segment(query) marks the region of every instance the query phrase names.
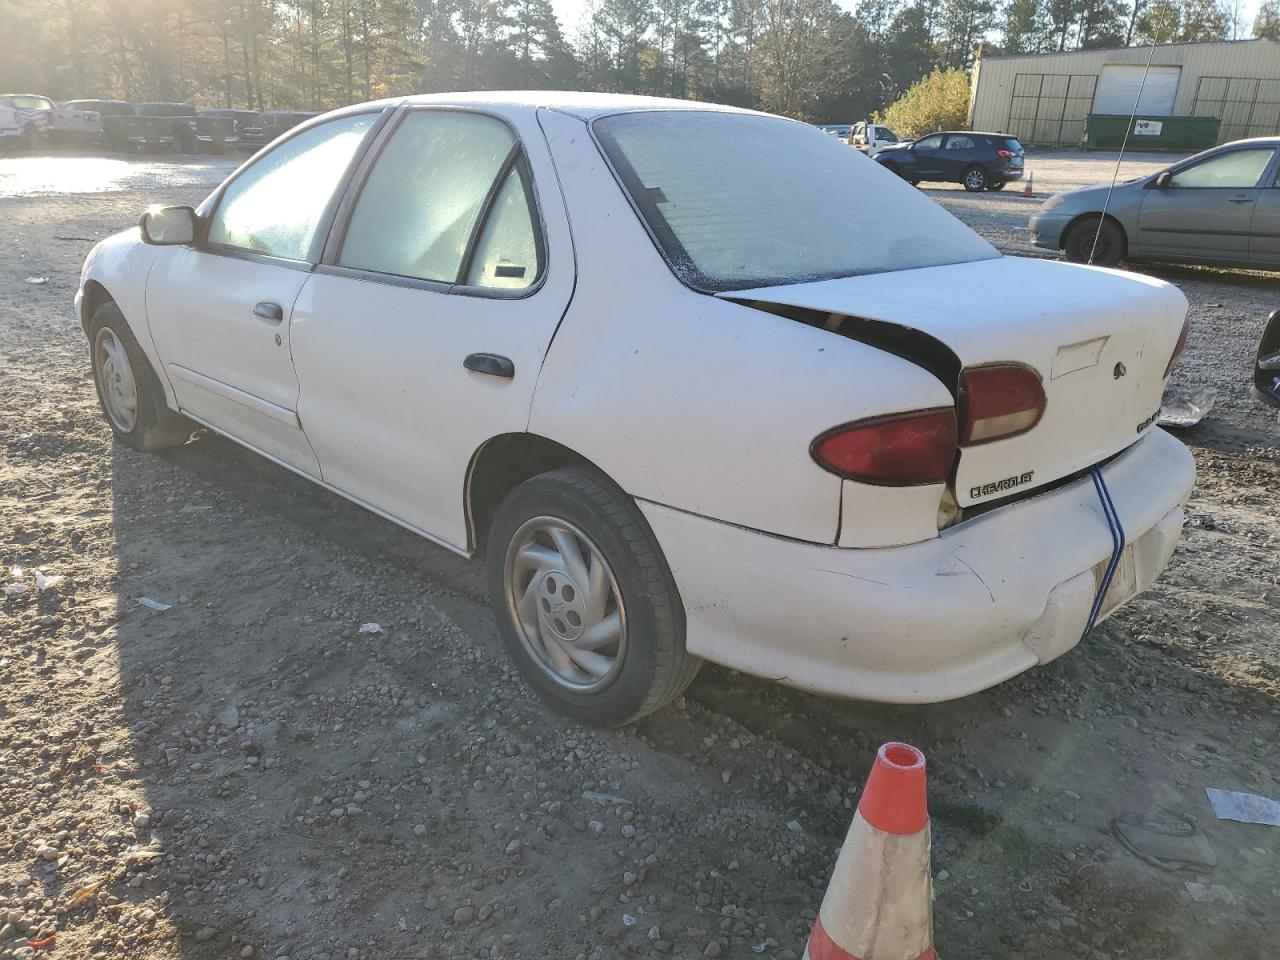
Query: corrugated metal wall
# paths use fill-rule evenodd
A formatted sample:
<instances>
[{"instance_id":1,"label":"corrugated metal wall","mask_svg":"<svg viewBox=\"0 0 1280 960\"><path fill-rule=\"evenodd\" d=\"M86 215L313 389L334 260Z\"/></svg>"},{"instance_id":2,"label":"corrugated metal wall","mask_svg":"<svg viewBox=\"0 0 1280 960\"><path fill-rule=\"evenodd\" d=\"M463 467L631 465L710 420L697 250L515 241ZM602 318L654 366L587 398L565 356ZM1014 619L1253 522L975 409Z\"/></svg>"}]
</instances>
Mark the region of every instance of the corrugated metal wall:
<instances>
[{"instance_id":1,"label":"corrugated metal wall","mask_svg":"<svg viewBox=\"0 0 1280 960\"><path fill-rule=\"evenodd\" d=\"M1027 143L1073 145L1080 142L1104 65L1146 66L1151 47L1136 47L1051 54L983 58L976 62L972 81L971 128L1012 133ZM1182 68L1174 108L1174 116L1215 116L1223 120L1219 139L1224 142L1248 136L1280 135L1280 41L1253 40L1228 42L1157 46L1152 65Z\"/></svg>"}]
</instances>

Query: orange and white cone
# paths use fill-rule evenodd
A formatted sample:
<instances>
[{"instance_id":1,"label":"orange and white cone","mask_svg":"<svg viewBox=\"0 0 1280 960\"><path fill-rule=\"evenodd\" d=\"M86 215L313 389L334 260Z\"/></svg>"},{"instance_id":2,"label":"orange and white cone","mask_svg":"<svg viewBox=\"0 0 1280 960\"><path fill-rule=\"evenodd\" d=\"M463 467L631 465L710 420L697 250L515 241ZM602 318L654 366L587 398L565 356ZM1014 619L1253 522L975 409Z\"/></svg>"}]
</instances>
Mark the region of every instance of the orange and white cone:
<instances>
[{"instance_id":1,"label":"orange and white cone","mask_svg":"<svg viewBox=\"0 0 1280 960\"><path fill-rule=\"evenodd\" d=\"M806 960L934 960L930 852L930 831L926 800L925 757L918 748L892 741L880 747L851 826L837 861L804 955Z\"/></svg>"},{"instance_id":2,"label":"orange and white cone","mask_svg":"<svg viewBox=\"0 0 1280 960\"><path fill-rule=\"evenodd\" d=\"M1034 195L1034 190L1033 186L1034 182L1034 176L1032 172L1028 172L1028 177L1024 185L1023 196L1027 198L1032 198Z\"/></svg>"}]
</instances>

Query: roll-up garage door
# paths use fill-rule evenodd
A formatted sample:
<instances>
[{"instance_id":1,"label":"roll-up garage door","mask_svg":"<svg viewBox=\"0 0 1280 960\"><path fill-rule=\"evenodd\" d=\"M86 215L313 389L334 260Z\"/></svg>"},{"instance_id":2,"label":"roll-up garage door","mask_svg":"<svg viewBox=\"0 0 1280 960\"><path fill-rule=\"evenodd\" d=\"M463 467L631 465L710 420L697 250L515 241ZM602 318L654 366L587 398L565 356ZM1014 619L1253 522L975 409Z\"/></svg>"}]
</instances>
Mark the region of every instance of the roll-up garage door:
<instances>
[{"instance_id":1,"label":"roll-up garage door","mask_svg":"<svg viewBox=\"0 0 1280 960\"><path fill-rule=\"evenodd\" d=\"M1180 76L1181 66L1152 66L1143 83L1145 67L1132 65L1109 65L1103 67L1094 98L1093 113L1100 114L1127 115L1135 111L1135 102L1141 89L1141 98L1137 105L1136 113L1160 116L1172 115Z\"/></svg>"}]
</instances>

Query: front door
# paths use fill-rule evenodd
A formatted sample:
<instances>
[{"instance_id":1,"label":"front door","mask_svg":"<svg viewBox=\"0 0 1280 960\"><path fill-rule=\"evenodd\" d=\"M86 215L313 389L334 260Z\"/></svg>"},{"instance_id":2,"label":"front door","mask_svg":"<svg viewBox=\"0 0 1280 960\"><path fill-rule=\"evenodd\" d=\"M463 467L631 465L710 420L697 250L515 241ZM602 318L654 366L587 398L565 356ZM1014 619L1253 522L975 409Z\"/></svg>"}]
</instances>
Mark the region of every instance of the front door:
<instances>
[{"instance_id":1,"label":"front door","mask_svg":"<svg viewBox=\"0 0 1280 960\"><path fill-rule=\"evenodd\" d=\"M1166 187L1152 186L1145 190L1139 213L1138 245L1143 256L1166 256L1205 261L1246 262L1249 257L1249 234L1264 172L1269 168L1275 151L1270 147L1247 147L1226 151L1174 170Z\"/></svg>"},{"instance_id":2,"label":"front door","mask_svg":"<svg viewBox=\"0 0 1280 960\"><path fill-rule=\"evenodd\" d=\"M532 117L519 132L499 118L457 110L414 108L406 111L362 184L353 184L349 194L358 198L293 308L293 356L300 384L299 413L327 484L425 535L463 551L470 546L464 505L468 469L477 450L494 435L525 432L542 359L572 293L574 267L564 208L544 139Z\"/></svg>"},{"instance_id":3,"label":"front door","mask_svg":"<svg viewBox=\"0 0 1280 960\"><path fill-rule=\"evenodd\" d=\"M940 134L934 134L921 139L910 146L914 162L910 169L912 174L910 179L931 180L939 180L944 178L944 164L941 156L944 137Z\"/></svg>"},{"instance_id":4,"label":"front door","mask_svg":"<svg viewBox=\"0 0 1280 960\"><path fill-rule=\"evenodd\" d=\"M1250 231L1250 262L1273 269L1280 266L1280 164L1268 178L1269 185L1259 191Z\"/></svg>"},{"instance_id":5,"label":"front door","mask_svg":"<svg viewBox=\"0 0 1280 960\"><path fill-rule=\"evenodd\" d=\"M203 241L191 246L163 248L147 281L147 321L167 375L183 412L309 475L319 476L317 461L303 434L297 414L298 384L291 358L291 310L311 270L317 231L363 140L379 116L376 112L353 115L324 123L290 138L250 165L231 181L208 216Z\"/></svg>"}]
</instances>

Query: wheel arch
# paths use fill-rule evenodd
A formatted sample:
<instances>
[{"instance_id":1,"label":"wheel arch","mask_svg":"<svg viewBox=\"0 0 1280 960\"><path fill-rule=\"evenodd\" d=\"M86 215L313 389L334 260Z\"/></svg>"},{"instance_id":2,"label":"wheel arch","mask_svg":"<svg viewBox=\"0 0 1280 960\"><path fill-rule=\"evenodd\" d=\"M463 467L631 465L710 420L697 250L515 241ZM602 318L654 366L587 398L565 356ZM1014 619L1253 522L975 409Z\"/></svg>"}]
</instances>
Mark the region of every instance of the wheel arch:
<instances>
[{"instance_id":1,"label":"wheel arch","mask_svg":"<svg viewBox=\"0 0 1280 960\"><path fill-rule=\"evenodd\" d=\"M541 435L527 432L499 434L484 442L473 454L466 473L464 497L469 546L476 557L483 556L490 524L499 506L508 494L523 482L542 473L565 467L588 467L617 487L622 488L593 462L573 449Z\"/></svg>"},{"instance_id":2,"label":"wheel arch","mask_svg":"<svg viewBox=\"0 0 1280 960\"><path fill-rule=\"evenodd\" d=\"M102 304L106 302L116 302L114 298L103 284L94 278L85 282L83 298L81 302L80 315L81 326L87 337L94 312Z\"/></svg>"},{"instance_id":3,"label":"wheel arch","mask_svg":"<svg viewBox=\"0 0 1280 960\"><path fill-rule=\"evenodd\" d=\"M1058 242L1058 250L1065 250L1067 238L1072 230L1082 222L1094 218L1099 218L1106 222L1112 223L1120 232L1126 254L1129 249L1130 239L1124 225L1119 219L1109 212L1104 214L1100 211L1095 211L1082 212L1076 216L1065 225L1060 234Z\"/></svg>"}]
</instances>

